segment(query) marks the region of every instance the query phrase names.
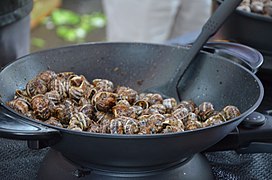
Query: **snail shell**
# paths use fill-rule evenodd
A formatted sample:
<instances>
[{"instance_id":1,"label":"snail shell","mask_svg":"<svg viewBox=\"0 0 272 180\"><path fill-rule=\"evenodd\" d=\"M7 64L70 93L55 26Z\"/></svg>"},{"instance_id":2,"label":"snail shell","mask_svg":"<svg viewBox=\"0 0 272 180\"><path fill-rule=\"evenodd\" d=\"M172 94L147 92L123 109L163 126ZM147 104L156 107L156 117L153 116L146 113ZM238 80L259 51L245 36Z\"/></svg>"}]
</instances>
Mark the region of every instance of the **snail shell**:
<instances>
[{"instance_id":1,"label":"snail shell","mask_svg":"<svg viewBox=\"0 0 272 180\"><path fill-rule=\"evenodd\" d=\"M149 127L141 127L138 134L142 135L151 134L151 132Z\"/></svg>"},{"instance_id":2,"label":"snail shell","mask_svg":"<svg viewBox=\"0 0 272 180\"><path fill-rule=\"evenodd\" d=\"M79 107L80 106L83 106L89 104L90 104L90 100L83 97L81 97L78 102Z\"/></svg>"},{"instance_id":3,"label":"snail shell","mask_svg":"<svg viewBox=\"0 0 272 180\"><path fill-rule=\"evenodd\" d=\"M148 109L149 108L149 104L148 101L142 99L137 101L133 104L136 106L139 106L143 108L141 109Z\"/></svg>"},{"instance_id":4,"label":"snail shell","mask_svg":"<svg viewBox=\"0 0 272 180\"><path fill-rule=\"evenodd\" d=\"M196 107L195 103L193 101L189 100L188 101L182 100L184 101L181 101L178 105L174 107L174 111L175 110L179 108L187 108L189 112L194 112Z\"/></svg>"},{"instance_id":5,"label":"snail shell","mask_svg":"<svg viewBox=\"0 0 272 180\"><path fill-rule=\"evenodd\" d=\"M163 127L163 123L165 119L165 117L163 115L159 114L154 114L150 116L147 121L147 124L152 134L156 133L160 133L162 131Z\"/></svg>"},{"instance_id":6,"label":"snail shell","mask_svg":"<svg viewBox=\"0 0 272 180\"><path fill-rule=\"evenodd\" d=\"M125 106L130 107L130 103L126 100L118 100L116 103L116 105L124 105Z\"/></svg>"},{"instance_id":7,"label":"snail shell","mask_svg":"<svg viewBox=\"0 0 272 180\"><path fill-rule=\"evenodd\" d=\"M130 117L135 119L142 115L143 109L141 106L131 106L130 108L129 106L129 111L130 109L131 113Z\"/></svg>"},{"instance_id":8,"label":"snail shell","mask_svg":"<svg viewBox=\"0 0 272 180\"><path fill-rule=\"evenodd\" d=\"M203 125L200 121L196 121L192 120L191 121L187 121L187 124L185 126L185 130L192 130L200 128L204 127L203 126Z\"/></svg>"},{"instance_id":9,"label":"snail shell","mask_svg":"<svg viewBox=\"0 0 272 180\"><path fill-rule=\"evenodd\" d=\"M203 122L204 121L211 116L214 112L214 108L212 103L208 102L204 102L200 104L198 108L198 114L201 118Z\"/></svg>"},{"instance_id":10,"label":"snail shell","mask_svg":"<svg viewBox=\"0 0 272 180\"><path fill-rule=\"evenodd\" d=\"M40 73L37 77L38 78L45 82L48 86L49 85L51 81L57 77L57 75L54 71L46 70L48 71L44 71Z\"/></svg>"},{"instance_id":11,"label":"snail shell","mask_svg":"<svg viewBox=\"0 0 272 180\"><path fill-rule=\"evenodd\" d=\"M74 127L76 126L83 130L87 130L87 129L90 125L91 124L91 120L84 114L81 112L77 113L74 113L73 116L72 116L70 121L69 124L70 127Z\"/></svg>"},{"instance_id":12,"label":"snail shell","mask_svg":"<svg viewBox=\"0 0 272 180\"><path fill-rule=\"evenodd\" d=\"M29 109L30 105L25 99L21 98L16 98L18 99L15 99L11 101L7 102L7 105L16 111L25 115L29 112L30 108Z\"/></svg>"},{"instance_id":13,"label":"snail shell","mask_svg":"<svg viewBox=\"0 0 272 180\"><path fill-rule=\"evenodd\" d=\"M264 4L264 14L270 16L272 16L272 1L266 1Z\"/></svg>"},{"instance_id":14,"label":"snail shell","mask_svg":"<svg viewBox=\"0 0 272 180\"><path fill-rule=\"evenodd\" d=\"M87 132L97 133L101 133L101 129L100 125L95 122L92 121L91 124L87 130Z\"/></svg>"},{"instance_id":15,"label":"snail shell","mask_svg":"<svg viewBox=\"0 0 272 180\"><path fill-rule=\"evenodd\" d=\"M187 120L187 116L188 118L189 111L188 109L183 107L184 108L179 108L175 110L172 114L173 117L177 119L182 120L182 121L184 124Z\"/></svg>"},{"instance_id":16,"label":"snail shell","mask_svg":"<svg viewBox=\"0 0 272 180\"><path fill-rule=\"evenodd\" d=\"M70 79L69 82L70 87L69 88L69 97L73 99L79 100L82 96L83 97L87 99L88 99L93 92L93 86L87 81L85 77L81 75L82 76L75 76Z\"/></svg>"},{"instance_id":17,"label":"snail shell","mask_svg":"<svg viewBox=\"0 0 272 180\"><path fill-rule=\"evenodd\" d=\"M30 102L31 99L28 95L26 91L27 90L16 90L15 93L14 99L21 98L25 99L26 101Z\"/></svg>"},{"instance_id":18,"label":"snail shell","mask_svg":"<svg viewBox=\"0 0 272 180\"><path fill-rule=\"evenodd\" d=\"M62 124L68 124L73 114L74 110L74 105L70 100L66 99L63 103L64 104L61 104L55 107L55 116L58 120L59 119Z\"/></svg>"},{"instance_id":19,"label":"snail shell","mask_svg":"<svg viewBox=\"0 0 272 180\"><path fill-rule=\"evenodd\" d=\"M238 10L242 10L247 12L251 12L250 5L251 1L250 3L251 0L243 0L237 8Z\"/></svg>"},{"instance_id":20,"label":"snail shell","mask_svg":"<svg viewBox=\"0 0 272 180\"><path fill-rule=\"evenodd\" d=\"M69 97L73 99L78 100L82 97L83 97L83 92L84 94L83 88L81 86L84 80L84 77L82 76L74 76L69 79L69 87L68 94L69 92Z\"/></svg>"},{"instance_id":21,"label":"snail shell","mask_svg":"<svg viewBox=\"0 0 272 180\"><path fill-rule=\"evenodd\" d=\"M138 117L139 135L140 134L150 134L150 130L146 127L148 127L148 122L150 115L142 115Z\"/></svg>"},{"instance_id":22,"label":"snail shell","mask_svg":"<svg viewBox=\"0 0 272 180\"><path fill-rule=\"evenodd\" d=\"M107 112L108 111L114 106L116 102L117 94L108 92L107 92L102 91L98 92L94 95L92 99L92 103L96 109L96 110L101 111Z\"/></svg>"},{"instance_id":23,"label":"snail shell","mask_svg":"<svg viewBox=\"0 0 272 180\"><path fill-rule=\"evenodd\" d=\"M163 100L162 96L160 94L154 93L156 94L147 94L149 104L151 105L158 104L162 104Z\"/></svg>"},{"instance_id":24,"label":"snail shell","mask_svg":"<svg viewBox=\"0 0 272 180\"><path fill-rule=\"evenodd\" d=\"M69 129L76 131L82 131L84 130L80 127L80 123L76 124L71 124L66 128ZM76 122L77 122L77 121L76 120Z\"/></svg>"},{"instance_id":25,"label":"snail shell","mask_svg":"<svg viewBox=\"0 0 272 180\"><path fill-rule=\"evenodd\" d=\"M220 113L217 113L219 114L209 117L204 123L203 121L203 126L206 127L208 126L220 124L226 121L225 117Z\"/></svg>"},{"instance_id":26,"label":"snail shell","mask_svg":"<svg viewBox=\"0 0 272 180\"><path fill-rule=\"evenodd\" d=\"M174 107L177 106L177 103L175 99L173 98L166 98L168 99L164 99L162 103L165 107L166 108L166 112L169 113L171 113L172 112Z\"/></svg>"},{"instance_id":27,"label":"snail shell","mask_svg":"<svg viewBox=\"0 0 272 180\"><path fill-rule=\"evenodd\" d=\"M138 93L134 90L130 88L122 86L118 87L116 90L116 94L117 92L118 98L116 99L126 100L131 104L133 104L135 101L137 97Z\"/></svg>"},{"instance_id":28,"label":"snail shell","mask_svg":"<svg viewBox=\"0 0 272 180\"><path fill-rule=\"evenodd\" d=\"M176 126L168 126L170 125L166 126L163 130L162 133L172 133L185 131L183 129Z\"/></svg>"},{"instance_id":29,"label":"snail shell","mask_svg":"<svg viewBox=\"0 0 272 180\"><path fill-rule=\"evenodd\" d=\"M79 87L70 87L69 92L69 97L76 100L80 100L81 98L82 96L83 98L83 93L84 93L83 89Z\"/></svg>"},{"instance_id":30,"label":"snail shell","mask_svg":"<svg viewBox=\"0 0 272 180\"><path fill-rule=\"evenodd\" d=\"M116 118L119 117L124 116L129 117L132 113L131 108L130 110L130 106L127 106L122 104L118 104L113 107L112 108L112 112Z\"/></svg>"},{"instance_id":31,"label":"snail shell","mask_svg":"<svg viewBox=\"0 0 272 180\"><path fill-rule=\"evenodd\" d=\"M97 123L98 121L98 123L104 120L109 120L109 121L113 119L114 117L114 115L108 112L97 111L96 113L95 111L95 119Z\"/></svg>"},{"instance_id":32,"label":"snail shell","mask_svg":"<svg viewBox=\"0 0 272 180\"><path fill-rule=\"evenodd\" d=\"M229 120L233 118L237 117L241 114L239 110L236 106L232 106L230 105L225 107L224 106L223 111L225 115L225 117L228 121Z\"/></svg>"},{"instance_id":33,"label":"snail shell","mask_svg":"<svg viewBox=\"0 0 272 180\"><path fill-rule=\"evenodd\" d=\"M120 117L118 118L112 119L110 123L110 133L113 134L124 134L124 127L123 123L127 120L126 119L125 117Z\"/></svg>"},{"instance_id":34,"label":"snail shell","mask_svg":"<svg viewBox=\"0 0 272 180\"><path fill-rule=\"evenodd\" d=\"M61 97L59 93L57 92L59 91L54 91L56 90L45 93L44 98L46 98L50 101L51 101L55 104L56 104L60 103L61 99Z\"/></svg>"},{"instance_id":35,"label":"snail shell","mask_svg":"<svg viewBox=\"0 0 272 180\"><path fill-rule=\"evenodd\" d=\"M80 107L79 111L86 115L88 118L92 119L94 114L94 107L90 104L86 104L84 105L81 107Z\"/></svg>"},{"instance_id":36,"label":"snail shell","mask_svg":"<svg viewBox=\"0 0 272 180\"><path fill-rule=\"evenodd\" d=\"M51 116L48 120L44 121L45 123L51 125L59 127L63 127L63 126L56 118L52 117Z\"/></svg>"},{"instance_id":37,"label":"snail shell","mask_svg":"<svg viewBox=\"0 0 272 180\"><path fill-rule=\"evenodd\" d=\"M184 130L184 126L185 127L183 123L180 119L177 119L173 117L168 117L168 119L167 117L163 123L163 126L166 127L168 126L177 127L180 129Z\"/></svg>"},{"instance_id":38,"label":"snail shell","mask_svg":"<svg viewBox=\"0 0 272 180\"><path fill-rule=\"evenodd\" d=\"M251 10L249 6L245 5L241 5L237 7L237 10L246 11L247 12L251 12Z\"/></svg>"},{"instance_id":39,"label":"snail shell","mask_svg":"<svg viewBox=\"0 0 272 180\"><path fill-rule=\"evenodd\" d=\"M137 134L139 131L138 123L137 120L136 120L132 118L127 118L126 122L125 123L124 128L125 134Z\"/></svg>"},{"instance_id":40,"label":"snail shell","mask_svg":"<svg viewBox=\"0 0 272 180\"><path fill-rule=\"evenodd\" d=\"M110 130L110 126L111 120L109 119L102 119L99 121L100 127L101 134L102 133L111 133Z\"/></svg>"},{"instance_id":41,"label":"snail shell","mask_svg":"<svg viewBox=\"0 0 272 180\"><path fill-rule=\"evenodd\" d=\"M154 104L152 105L148 108L152 111L150 112L156 112L161 114L165 114L166 112L166 107L162 104Z\"/></svg>"},{"instance_id":42,"label":"snail shell","mask_svg":"<svg viewBox=\"0 0 272 180\"><path fill-rule=\"evenodd\" d=\"M114 91L114 87L113 82L110 81L105 79L94 79L92 82L94 86L98 93L98 91L103 91L112 92Z\"/></svg>"},{"instance_id":43,"label":"snail shell","mask_svg":"<svg viewBox=\"0 0 272 180\"><path fill-rule=\"evenodd\" d=\"M187 119L188 120L184 123L187 124L187 121L197 121L199 120L199 116L194 113L190 112L188 115Z\"/></svg>"},{"instance_id":44,"label":"snail shell","mask_svg":"<svg viewBox=\"0 0 272 180\"><path fill-rule=\"evenodd\" d=\"M74 72L61 72L57 74L57 78L60 79L67 80L76 75Z\"/></svg>"},{"instance_id":45,"label":"snail shell","mask_svg":"<svg viewBox=\"0 0 272 180\"><path fill-rule=\"evenodd\" d=\"M46 98L43 97L45 96L40 94L35 96L31 99L31 106L35 115L38 119L45 120L49 119L49 118L51 115L50 108L49 110L50 101Z\"/></svg>"},{"instance_id":46,"label":"snail shell","mask_svg":"<svg viewBox=\"0 0 272 180\"><path fill-rule=\"evenodd\" d=\"M250 7L252 12L259 13L263 13L264 5L264 3L259 1L252 1Z\"/></svg>"},{"instance_id":47,"label":"snail shell","mask_svg":"<svg viewBox=\"0 0 272 180\"><path fill-rule=\"evenodd\" d=\"M68 91L65 87L61 80L57 78L55 79L53 79L50 84L50 91L57 91L59 94L61 98L62 99L67 97L68 95Z\"/></svg>"},{"instance_id":48,"label":"snail shell","mask_svg":"<svg viewBox=\"0 0 272 180\"><path fill-rule=\"evenodd\" d=\"M32 97L39 94L44 94L46 93L48 89L47 87L48 85L42 80L38 78L35 78L31 80L27 83L26 88L27 95L30 97Z\"/></svg>"}]
</instances>

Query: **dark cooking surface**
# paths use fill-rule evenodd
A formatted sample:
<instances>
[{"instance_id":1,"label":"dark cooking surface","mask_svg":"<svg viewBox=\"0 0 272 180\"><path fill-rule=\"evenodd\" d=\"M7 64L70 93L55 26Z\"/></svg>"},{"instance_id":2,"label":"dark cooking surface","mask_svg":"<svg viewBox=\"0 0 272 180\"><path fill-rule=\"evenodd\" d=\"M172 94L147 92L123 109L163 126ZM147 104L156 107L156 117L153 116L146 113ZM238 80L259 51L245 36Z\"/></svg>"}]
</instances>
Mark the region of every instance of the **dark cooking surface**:
<instances>
[{"instance_id":1,"label":"dark cooking surface","mask_svg":"<svg viewBox=\"0 0 272 180\"><path fill-rule=\"evenodd\" d=\"M263 179L271 179L272 175L272 170L271 172L272 164L272 154L267 154L263 153L257 154L244 154L240 155L233 151L229 151L225 152L220 152L206 153L206 157L207 157L209 161L216 179ZM4 139L0 139L1 146L0 147L0 176L2 180L18 179L23 180L27 180L36 179L38 170L42 161L44 157L48 151L48 148L39 151L33 150L28 149L26 143L21 141L16 141Z\"/></svg>"}]
</instances>

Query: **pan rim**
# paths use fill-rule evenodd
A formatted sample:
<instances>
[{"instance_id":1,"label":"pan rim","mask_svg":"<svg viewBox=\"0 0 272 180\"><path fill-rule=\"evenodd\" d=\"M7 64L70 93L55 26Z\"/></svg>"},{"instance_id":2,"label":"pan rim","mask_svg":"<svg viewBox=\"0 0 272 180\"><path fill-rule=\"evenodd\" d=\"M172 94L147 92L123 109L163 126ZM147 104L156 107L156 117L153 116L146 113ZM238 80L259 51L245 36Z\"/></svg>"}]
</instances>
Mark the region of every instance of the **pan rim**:
<instances>
[{"instance_id":1,"label":"pan rim","mask_svg":"<svg viewBox=\"0 0 272 180\"><path fill-rule=\"evenodd\" d=\"M0 96L0 102L3 107L11 111L22 118L24 120L30 121L37 124L59 130L61 133L65 133L82 136L88 136L97 138L118 139L137 139L162 138L166 138L176 136L180 136L184 134L188 135L189 134L197 132L209 130L209 129L228 124L238 120L242 121L245 117L254 111L261 104L264 94L264 88L259 78L253 73L249 70L243 66L235 62L231 61L224 57L223 57L203 51L200 52L203 54L207 54L210 56L215 56L230 63L232 63L251 74L254 78L259 87L260 92L258 99L250 108L245 111L239 116L230 120L224 122L220 124L210 126L193 130L188 130L180 132L171 133L163 134L149 134L143 135L135 134L131 135L121 134L113 134L93 133L89 132L81 131L70 130L66 128L63 128L47 124L25 116L18 113L6 105L6 104L2 99ZM180 45L173 45L154 43L132 42L89 42L87 43L75 44L61 47L53 48L48 49L28 54L17 59L13 61L0 70L0 73L2 73L12 65L17 62L19 63L29 56L45 53L49 51L56 51L70 48L78 46L99 45L106 45L104 44L111 45L115 44L130 45L136 45L143 46L141 45L152 46L162 46L175 48L180 49L188 49L188 47Z\"/></svg>"}]
</instances>

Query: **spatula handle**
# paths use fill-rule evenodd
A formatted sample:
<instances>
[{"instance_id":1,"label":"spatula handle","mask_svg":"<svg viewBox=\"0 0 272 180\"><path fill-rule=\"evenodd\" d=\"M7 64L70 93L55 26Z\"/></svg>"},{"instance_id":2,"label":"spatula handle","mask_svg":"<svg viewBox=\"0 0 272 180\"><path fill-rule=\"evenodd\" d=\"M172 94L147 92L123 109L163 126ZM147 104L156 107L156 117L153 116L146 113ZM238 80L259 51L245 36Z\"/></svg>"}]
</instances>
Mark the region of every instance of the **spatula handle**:
<instances>
[{"instance_id":1,"label":"spatula handle","mask_svg":"<svg viewBox=\"0 0 272 180\"><path fill-rule=\"evenodd\" d=\"M221 26L229 16L236 8L241 2L243 0L224 0L221 5L220 5L209 19L205 24L202 29L202 31L204 31L209 34L210 34L210 36L214 35L216 32Z\"/></svg>"},{"instance_id":2,"label":"spatula handle","mask_svg":"<svg viewBox=\"0 0 272 180\"><path fill-rule=\"evenodd\" d=\"M204 25L200 34L197 38L188 52L186 53L178 67L174 77L173 80L178 86L178 83L181 78L193 60L201 49L211 36L213 36L217 31L223 24L225 21L231 14L241 2L243 0L224 0L223 2L216 10Z\"/></svg>"}]
</instances>

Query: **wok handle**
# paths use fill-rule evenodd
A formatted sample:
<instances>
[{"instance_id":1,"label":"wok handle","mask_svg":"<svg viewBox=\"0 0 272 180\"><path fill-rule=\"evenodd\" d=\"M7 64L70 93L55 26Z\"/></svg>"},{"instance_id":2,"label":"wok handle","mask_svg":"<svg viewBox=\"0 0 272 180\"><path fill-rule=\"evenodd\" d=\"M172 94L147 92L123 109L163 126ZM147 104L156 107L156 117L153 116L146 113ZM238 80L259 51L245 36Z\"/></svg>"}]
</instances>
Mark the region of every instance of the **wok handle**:
<instances>
[{"instance_id":1,"label":"wok handle","mask_svg":"<svg viewBox=\"0 0 272 180\"><path fill-rule=\"evenodd\" d=\"M0 107L0 137L18 140L27 140L31 143L28 144L36 144L36 148L41 148L49 146L55 144L60 138L60 133L57 129L50 128L28 121L10 110L6 108L1 104Z\"/></svg>"},{"instance_id":2,"label":"wok handle","mask_svg":"<svg viewBox=\"0 0 272 180\"><path fill-rule=\"evenodd\" d=\"M230 150L234 150L238 152L239 153L272 153L272 116L266 115L264 115L265 120L262 125L260 124L256 126L249 127L245 127L243 123L239 125L236 129L229 134L222 140L213 146L207 149L206 152L223 151Z\"/></svg>"},{"instance_id":3,"label":"wok handle","mask_svg":"<svg viewBox=\"0 0 272 180\"><path fill-rule=\"evenodd\" d=\"M261 53L255 49L252 48L241 44L229 42L209 42L204 46L203 50L220 56L225 57L242 65L248 69L255 73L257 72L259 67L263 64L263 57Z\"/></svg>"}]
</instances>

